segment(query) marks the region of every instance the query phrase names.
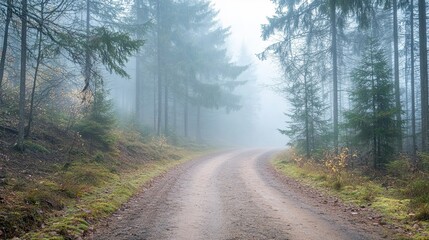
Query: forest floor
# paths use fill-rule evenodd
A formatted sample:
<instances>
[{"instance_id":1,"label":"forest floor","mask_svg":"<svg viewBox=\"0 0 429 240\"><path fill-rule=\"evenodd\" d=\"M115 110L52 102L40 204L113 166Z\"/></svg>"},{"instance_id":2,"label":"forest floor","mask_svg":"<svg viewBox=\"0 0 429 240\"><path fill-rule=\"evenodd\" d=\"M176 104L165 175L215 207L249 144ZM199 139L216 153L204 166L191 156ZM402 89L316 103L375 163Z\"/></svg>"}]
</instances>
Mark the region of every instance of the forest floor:
<instances>
[{"instance_id":1,"label":"forest floor","mask_svg":"<svg viewBox=\"0 0 429 240\"><path fill-rule=\"evenodd\" d=\"M8 126L14 126L13 122L3 118L1 122L0 139L0 239L9 239L16 237L23 239L78 239L91 229L96 222L110 215L118 209L134 195L155 178L162 175L176 166L181 164L206 151L196 146L189 146L182 148L169 145L164 138L144 138L135 130L122 131L114 130L115 143L108 148L96 144L92 141L83 138L78 133L51 121L38 121L32 136L25 142L26 150L22 152L16 151L13 147L16 137L16 132Z\"/></svg>"}]
</instances>

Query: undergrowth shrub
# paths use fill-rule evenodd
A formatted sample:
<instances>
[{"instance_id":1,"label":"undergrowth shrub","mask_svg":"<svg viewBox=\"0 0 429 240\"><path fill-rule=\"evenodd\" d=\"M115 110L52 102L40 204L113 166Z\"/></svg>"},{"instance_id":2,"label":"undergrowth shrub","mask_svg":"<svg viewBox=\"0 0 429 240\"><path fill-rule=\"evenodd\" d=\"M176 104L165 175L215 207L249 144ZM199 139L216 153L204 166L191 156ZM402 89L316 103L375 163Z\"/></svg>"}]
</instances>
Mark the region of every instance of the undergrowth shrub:
<instances>
[{"instance_id":1,"label":"undergrowth shrub","mask_svg":"<svg viewBox=\"0 0 429 240\"><path fill-rule=\"evenodd\" d=\"M359 189L361 189L359 192L359 199L366 202L372 202L374 201L376 197L380 195L380 188L379 188L372 184L365 184L364 186Z\"/></svg>"},{"instance_id":2,"label":"undergrowth shrub","mask_svg":"<svg viewBox=\"0 0 429 240\"><path fill-rule=\"evenodd\" d=\"M75 125L75 130L79 132L84 139L90 140L94 144L98 143L102 147L106 149L110 149L115 142L115 138L112 131L115 126L115 121L114 114L112 110L112 102L105 98L105 93L101 92L94 96L94 101L90 107L88 113Z\"/></svg>"},{"instance_id":3,"label":"undergrowth shrub","mask_svg":"<svg viewBox=\"0 0 429 240\"><path fill-rule=\"evenodd\" d=\"M419 153L419 156L418 156L420 160L418 168L421 171L427 174L429 174L429 154L425 153Z\"/></svg>"},{"instance_id":4,"label":"undergrowth shrub","mask_svg":"<svg viewBox=\"0 0 429 240\"><path fill-rule=\"evenodd\" d=\"M43 219L42 214L35 206L31 205L25 206L16 206L12 209L8 208L0 208L0 230L2 230L4 239L12 238L13 236L20 235L24 233L32 230L38 227L42 224Z\"/></svg>"},{"instance_id":5,"label":"undergrowth shrub","mask_svg":"<svg viewBox=\"0 0 429 240\"><path fill-rule=\"evenodd\" d=\"M405 156L401 156L400 158L390 162L386 164L386 168L387 172L390 176L402 179L406 179L411 176L410 175L412 171L412 167L411 162L409 158Z\"/></svg>"},{"instance_id":6,"label":"undergrowth shrub","mask_svg":"<svg viewBox=\"0 0 429 240\"><path fill-rule=\"evenodd\" d=\"M428 178L420 177L410 182L410 183L406 191L406 196L410 197L411 201L410 203L412 208L415 209L416 213L415 219L420 220L425 220L425 221L429 220L429 180Z\"/></svg>"},{"instance_id":7,"label":"undergrowth shrub","mask_svg":"<svg viewBox=\"0 0 429 240\"><path fill-rule=\"evenodd\" d=\"M338 154L334 152L329 152L325 153L324 164L329 175L333 181L333 188L337 190L340 190L344 185L345 181L347 177L347 164L351 159L356 157L356 154L350 152L348 148L342 148L340 152Z\"/></svg>"},{"instance_id":8,"label":"undergrowth shrub","mask_svg":"<svg viewBox=\"0 0 429 240\"><path fill-rule=\"evenodd\" d=\"M101 185L109 180L117 178L117 175L110 170L106 167L93 162L94 163L79 163L73 164L66 169L59 180L61 193L70 198L74 198L81 197L84 193L89 191L92 187Z\"/></svg>"},{"instance_id":9,"label":"undergrowth shrub","mask_svg":"<svg viewBox=\"0 0 429 240\"><path fill-rule=\"evenodd\" d=\"M29 140L25 140L24 144L26 149L30 151L35 152L47 154L51 152L45 147L41 145Z\"/></svg>"}]
</instances>

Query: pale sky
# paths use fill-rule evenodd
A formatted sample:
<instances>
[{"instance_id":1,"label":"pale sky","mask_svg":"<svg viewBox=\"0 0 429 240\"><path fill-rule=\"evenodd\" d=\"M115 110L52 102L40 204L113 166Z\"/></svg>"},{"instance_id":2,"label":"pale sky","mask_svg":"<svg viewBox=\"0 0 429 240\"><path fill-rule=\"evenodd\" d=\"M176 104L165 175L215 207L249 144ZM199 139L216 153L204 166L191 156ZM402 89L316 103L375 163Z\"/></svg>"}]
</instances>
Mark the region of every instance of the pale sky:
<instances>
[{"instance_id":1,"label":"pale sky","mask_svg":"<svg viewBox=\"0 0 429 240\"><path fill-rule=\"evenodd\" d=\"M219 19L224 27L231 26L231 35L228 44L228 49L232 57L237 57L244 43L247 50L254 55L263 51L268 44L261 39L261 24L267 23L267 17L274 15L274 6L270 0L212 0L216 9L220 10L219 15ZM268 88L262 86L271 85L280 77L275 64L271 61L259 61L256 57L253 64L258 78L258 82L261 86L261 91L260 110L258 118L258 129L255 129L261 137L264 142L262 145L267 145L284 146L287 142L286 136L280 134L277 130L279 128L284 128L286 105L285 99L275 93Z\"/></svg>"},{"instance_id":2,"label":"pale sky","mask_svg":"<svg viewBox=\"0 0 429 240\"><path fill-rule=\"evenodd\" d=\"M262 51L267 44L263 42L260 37L261 33L261 24L267 23L266 17L274 14L274 6L270 0L212 0L216 8L220 10L219 17L224 26L231 26L231 34L230 44L235 48L240 49L243 42L249 48L251 48L258 52Z\"/></svg>"}]
</instances>

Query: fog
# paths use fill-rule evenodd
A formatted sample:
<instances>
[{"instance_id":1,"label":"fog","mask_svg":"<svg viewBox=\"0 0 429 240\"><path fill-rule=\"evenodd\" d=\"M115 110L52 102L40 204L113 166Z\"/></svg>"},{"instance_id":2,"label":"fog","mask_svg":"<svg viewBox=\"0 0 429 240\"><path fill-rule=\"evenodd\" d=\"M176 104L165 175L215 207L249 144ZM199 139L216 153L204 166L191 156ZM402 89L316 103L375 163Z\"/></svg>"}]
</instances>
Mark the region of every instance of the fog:
<instances>
[{"instance_id":1,"label":"fog","mask_svg":"<svg viewBox=\"0 0 429 240\"><path fill-rule=\"evenodd\" d=\"M249 1L239 0L234 1L222 0L212 1L211 7L219 11L215 20L224 28L230 28L225 44L226 54L232 64L249 67L234 80L246 82L234 88L232 94L237 95L239 108L230 109L220 106L200 107L190 101L188 108L181 97L171 96L167 106L169 119L166 125L164 115L158 124L158 101L164 101L162 108L165 116L165 91L161 100L157 99L157 70L155 64L150 61L154 58L152 50L155 46L154 35L154 30L149 29L143 38L147 40L138 63L134 57L128 62L127 69L131 78L127 80L110 75L107 82L111 97L116 107L121 122L129 122L134 118L138 119L138 124L150 134L156 134L157 128L161 128L159 132L178 138L200 141L204 143L226 146L271 147L285 146L288 137L279 133L278 128L284 128L286 105L285 99L273 90L273 86L279 79L280 74L275 63L270 60L262 61L255 56L264 50L269 43L261 40L261 24L266 23L266 18L274 13L274 7L269 0L253 0ZM173 73L168 83L173 86L175 81L185 81ZM136 95L137 86L136 79L141 82L141 93ZM189 118L180 115L183 107L189 114ZM140 64L143 68L137 71L136 67ZM170 57L166 56L163 61L168 62ZM136 106L135 101L140 102L140 107ZM136 113L136 109L140 109L140 113ZM169 88L169 92L176 91ZM198 115L195 118L192 112ZM184 124L189 125L182 129ZM240 9L239 14L236 9ZM171 61L181 61L180 59Z\"/></svg>"},{"instance_id":2,"label":"fog","mask_svg":"<svg viewBox=\"0 0 429 240\"><path fill-rule=\"evenodd\" d=\"M283 113L287 110L286 103L283 97L278 93L274 91L273 86L279 81L280 73L276 63L269 59L264 61L259 60L256 55L264 50L269 44L269 42L264 42L261 37L261 24L267 23L267 17L273 15L274 11L274 6L270 0L214 0L215 7L219 10L219 18L223 25L231 27L231 35L228 40L228 49L234 58L238 58L241 49L244 48L250 52L252 57L251 61L256 77L256 85L258 86L259 96L257 107L254 118L254 127L251 131L255 134L252 143L257 146L284 146L287 142L287 137L279 133L277 129L284 127L285 117ZM239 14L237 14L237 9L240 9Z\"/></svg>"}]
</instances>

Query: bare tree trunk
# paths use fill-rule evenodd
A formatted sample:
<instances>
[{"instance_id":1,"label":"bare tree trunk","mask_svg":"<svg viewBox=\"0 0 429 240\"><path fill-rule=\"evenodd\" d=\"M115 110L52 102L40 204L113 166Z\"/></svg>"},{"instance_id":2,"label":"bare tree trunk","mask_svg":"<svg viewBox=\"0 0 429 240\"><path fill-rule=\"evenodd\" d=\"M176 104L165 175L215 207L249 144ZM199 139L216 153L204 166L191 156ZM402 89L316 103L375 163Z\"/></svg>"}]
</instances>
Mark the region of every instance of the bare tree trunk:
<instances>
[{"instance_id":1,"label":"bare tree trunk","mask_svg":"<svg viewBox=\"0 0 429 240\"><path fill-rule=\"evenodd\" d=\"M22 0L22 13L21 20L22 18L21 31L21 56L20 87L19 110L18 136L17 145L16 145L18 150L22 151L24 150L25 118L25 102L26 80L26 74L27 52L27 0Z\"/></svg>"},{"instance_id":2,"label":"bare tree trunk","mask_svg":"<svg viewBox=\"0 0 429 240\"><path fill-rule=\"evenodd\" d=\"M91 73L91 60L89 44L90 42L90 0L86 0L86 46L87 44L85 51L85 85L84 90L85 90L89 87L90 83Z\"/></svg>"},{"instance_id":3,"label":"bare tree trunk","mask_svg":"<svg viewBox=\"0 0 429 240\"><path fill-rule=\"evenodd\" d=\"M417 146L416 139L416 128L415 97L415 79L414 73L415 69L414 48L414 4L413 0L410 0L410 26L411 24L410 42L411 54L410 52L411 58L411 74L410 78L411 84L411 107L412 135L412 154L414 158L416 155Z\"/></svg>"},{"instance_id":4,"label":"bare tree trunk","mask_svg":"<svg viewBox=\"0 0 429 240\"><path fill-rule=\"evenodd\" d=\"M176 136L177 132L177 95L175 92L173 102L173 131Z\"/></svg>"},{"instance_id":5,"label":"bare tree trunk","mask_svg":"<svg viewBox=\"0 0 429 240\"><path fill-rule=\"evenodd\" d=\"M197 136L197 140L199 143L202 139L201 132L201 107L199 104L197 107L197 134L196 138Z\"/></svg>"},{"instance_id":6,"label":"bare tree trunk","mask_svg":"<svg viewBox=\"0 0 429 240\"><path fill-rule=\"evenodd\" d=\"M135 71L136 77L136 90L135 95L136 93L136 103L135 107L136 119L137 123L140 123L143 119L143 115L142 117L143 108L142 110L143 105L142 100L143 102L142 91L143 79L141 75L142 56L140 52L139 51L136 55L136 73ZM136 4L137 12L137 23L140 24L142 23L143 14L142 11L143 5L138 3L138 1L136 1L135 6ZM140 39L141 38L140 34L138 34L138 38Z\"/></svg>"},{"instance_id":7,"label":"bare tree trunk","mask_svg":"<svg viewBox=\"0 0 429 240\"><path fill-rule=\"evenodd\" d=\"M189 102L188 104L189 98L189 91L188 80L185 80L185 92L184 109L184 135L187 139L188 135L188 115Z\"/></svg>"},{"instance_id":8,"label":"bare tree trunk","mask_svg":"<svg viewBox=\"0 0 429 240\"><path fill-rule=\"evenodd\" d=\"M158 108L157 131L157 135L160 136L161 135L162 105L162 88L161 67L161 40L160 31L161 33L160 18L160 1L162 0L158 0L157 3L157 16L156 14L157 22L157 67L158 87Z\"/></svg>"},{"instance_id":9,"label":"bare tree trunk","mask_svg":"<svg viewBox=\"0 0 429 240\"><path fill-rule=\"evenodd\" d=\"M399 46L398 39L398 9L397 0L393 0L393 30L394 52L394 73L395 95L395 101L397 110L398 110L396 114L396 118L398 126L397 125L399 135L397 141L397 149L400 153L402 150L402 128L401 109L400 94L399 67L399 49L398 44Z\"/></svg>"},{"instance_id":10,"label":"bare tree trunk","mask_svg":"<svg viewBox=\"0 0 429 240\"><path fill-rule=\"evenodd\" d=\"M334 141L334 146L337 152L338 148L339 133L338 112L338 67L337 44L337 36L336 5L336 0L330 0L330 10L331 32L331 46L332 56L333 78L333 107Z\"/></svg>"},{"instance_id":11,"label":"bare tree trunk","mask_svg":"<svg viewBox=\"0 0 429 240\"><path fill-rule=\"evenodd\" d=\"M2 53L0 61L0 103L2 103L3 95L3 85L2 87L3 82L5 66L6 55L7 53L8 42L9 28L12 17L12 0L7 0L7 14L5 22L5 27L3 41Z\"/></svg>"},{"instance_id":12,"label":"bare tree trunk","mask_svg":"<svg viewBox=\"0 0 429 240\"><path fill-rule=\"evenodd\" d=\"M306 157L309 158L310 158L310 141L309 122L309 114L308 97L309 99L308 92L307 73L307 69L305 69L304 76L304 89L305 107L305 126L306 144Z\"/></svg>"},{"instance_id":13,"label":"bare tree trunk","mask_svg":"<svg viewBox=\"0 0 429 240\"><path fill-rule=\"evenodd\" d=\"M169 104L168 99L169 92L168 91L168 81L165 77L164 82L164 134L167 136L169 134L168 123L169 116L168 115L169 106L167 105Z\"/></svg>"},{"instance_id":14,"label":"bare tree trunk","mask_svg":"<svg viewBox=\"0 0 429 240\"><path fill-rule=\"evenodd\" d=\"M42 0L41 7L41 18L39 27L40 27L38 43L38 51L37 55L36 64L33 80L32 93L31 91L30 107L28 124L25 130L25 137L27 137L31 135L31 128L33 120L34 100L36 86L40 65L43 58L42 50L42 46L43 36L41 31L44 23L44 4L45 4Z\"/></svg>"},{"instance_id":15,"label":"bare tree trunk","mask_svg":"<svg viewBox=\"0 0 429 240\"><path fill-rule=\"evenodd\" d=\"M428 150L427 142L428 138L428 75L427 44L427 40L426 17L426 7L425 0L418 0L419 16L419 31L420 53L420 73L421 95L421 100L422 134L422 151L427 152Z\"/></svg>"},{"instance_id":16,"label":"bare tree trunk","mask_svg":"<svg viewBox=\"0 0 429 240\"><path fill-rule=\"evenodd\" d=\"M140 75L141 69L140 70L141 62L141 56L137 55L136 58L136 86L135 95L136 93L135 99L136 103L135 104L135 112L137 124L138 122L139 124L142 120L142 105L143 107L142 100L142 79Z\"/></svg>"},{"instance_id":17,"label":"bare tree trunk","mask_svg":"<svg viewBox=\"0 0 429 240\"><path fill-rule=\"evenodd\" d=\"M155 76L153 76L153 129L155 133L157 130L157 88L156 90L157 85L156 84L157 80Z\"/></svg>"}]
</instances>

